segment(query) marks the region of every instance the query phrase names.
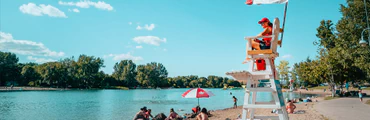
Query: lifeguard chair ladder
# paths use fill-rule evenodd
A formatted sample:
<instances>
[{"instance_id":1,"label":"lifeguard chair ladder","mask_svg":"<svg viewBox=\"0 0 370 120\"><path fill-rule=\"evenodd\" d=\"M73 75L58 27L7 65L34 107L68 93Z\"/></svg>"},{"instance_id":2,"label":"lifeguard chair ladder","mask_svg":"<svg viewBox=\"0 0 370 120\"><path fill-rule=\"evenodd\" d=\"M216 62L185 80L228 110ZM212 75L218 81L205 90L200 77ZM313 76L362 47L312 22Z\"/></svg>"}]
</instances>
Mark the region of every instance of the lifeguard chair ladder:
<instances>
[{"instance_id":1,"label":"lifeguard chair ladder","mask_svg":"<svg viewBox=\"0 0 370 120\"><path fill-rule=\"evenodd\" d=\"M249 120L258 119L287 120L289 119L287 113L279 80L277 80L276 67L275 69L274 59L279 56L277 49L279 43L278 39L279 35L282 31L280 27L280 22L278 18L275 18L273 24L273 33L271 36L257 37L247 37L244 39L248 40L248 53L251 57L251 61L249 63L249 71L228 72L225 74L230 75L240 82L246 83L243 110L242 120L247 120L247 116L248 118ZM271 49L263 50L252 50L251 44L251 40L258 38L263 38L266 37L272 37L271 45ZM264 109L277 109L278 116L259 116L255 115L255 108ZM271 92L274 100L267 102L260 102L256 101L258 91L259 92ZM254 62L261 59L265 60L266 66L266 70L260 71L256 70ZM264 87L259 86L260 80L269 80L270 86ZM248 116L249 112L249 118Z\"/></svg>"}]
</instances>

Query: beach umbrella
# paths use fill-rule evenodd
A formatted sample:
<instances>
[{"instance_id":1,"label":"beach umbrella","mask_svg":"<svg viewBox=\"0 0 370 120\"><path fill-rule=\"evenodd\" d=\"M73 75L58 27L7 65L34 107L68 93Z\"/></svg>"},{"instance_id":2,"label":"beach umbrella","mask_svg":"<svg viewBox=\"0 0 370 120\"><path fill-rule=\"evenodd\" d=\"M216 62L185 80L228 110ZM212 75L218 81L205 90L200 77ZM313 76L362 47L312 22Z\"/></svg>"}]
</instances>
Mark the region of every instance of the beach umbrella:
<instances>
[{"instance_id":1,"label":"beach umbrella","mask_svg":"<svg viewBox=\"0 0 370 120\"><path fill-rule=\"evenodd\" d=\"M210 91L205 90L201 88L193 88L189 90L182 94L182 97L185 98L198 98L198 107L199 105L199 98L208 98L212 96L214 96L214 94Z\"/></svg>"}]
</instances>

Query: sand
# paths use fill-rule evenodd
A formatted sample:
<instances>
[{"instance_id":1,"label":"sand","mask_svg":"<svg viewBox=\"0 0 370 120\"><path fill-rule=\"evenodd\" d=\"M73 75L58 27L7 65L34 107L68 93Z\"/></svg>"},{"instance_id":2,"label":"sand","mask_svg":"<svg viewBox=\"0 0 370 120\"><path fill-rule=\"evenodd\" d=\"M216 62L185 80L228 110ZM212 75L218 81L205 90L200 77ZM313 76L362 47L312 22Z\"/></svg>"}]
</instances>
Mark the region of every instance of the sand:
<instances>
[{"instance_id":1,"label":"sand","mask_svg":"<svg viewBox=\"0 0 370 120\"><path fill-rule=\"evenodd\" d=\"M321 114L314 110L313 105L318 103L316 102L312 102L308 103L301 103L295 104L297 108L296 107L295 111L302 110L306 111L305 112L304 114L288 114L290 119L291 120L321 120L325 119ZM212 120L223 120L227 119L234 120L238 117L239 114L242 115L242 106L240 106L236 109L229 108L221 110L216 110L210 113L213 115L213 116L208 119ZM255 115L264 116L277 116L277 114L270 113L272 109L256 109L256 111ZM322 101L324 99L322 98L316 98L312 101L318 100L318 102ZM188 120L194 120L196 119L192 118Z\"/></svg>"}]
</instances>

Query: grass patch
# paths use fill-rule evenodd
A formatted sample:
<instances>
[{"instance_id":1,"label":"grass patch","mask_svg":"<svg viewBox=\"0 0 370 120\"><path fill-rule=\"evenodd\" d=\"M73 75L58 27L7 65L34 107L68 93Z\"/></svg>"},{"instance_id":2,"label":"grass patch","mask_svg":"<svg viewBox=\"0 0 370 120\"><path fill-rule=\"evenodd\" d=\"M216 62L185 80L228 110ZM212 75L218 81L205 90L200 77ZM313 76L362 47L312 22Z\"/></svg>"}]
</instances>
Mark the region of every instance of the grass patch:
<instances>
[{"instance_id":1,"label":"grass patch","mask_svg":"<svg viewBox=\"0 0 370 120\"><path fill-rule=\"evenodd\" d=\"M336 97L328 96L323 99L325 100L330 100L339 98L340 97Z\"/></svg>"},{"instance_id":2,"label":"grass patch","mask_svg":"<svg viewBox=\"0 0 370 120\"><path fill-rule=\"evenodd\" d=\"M329 86L319 86L310 88L308 89L329 89Z\"/></svg>"},{"instance_id":3,"label":"grass patch","mask_svg":"<svg viewBox=\"0 0 370 120\"><path fill-rule=\"evenodd\" d=\"M129 88L127 87L119 86L115 86L116 89L129 90Z\"/></svg>"},{"instance_id":4,"label":"grass patch","mask_svg":"<svg viewBox=\"0 0 370 120\"><path fill-rule=\"evenodd\" d=\"M364 103L370 105L370 100L368 100Z\"/></svg>"}]
</instances>

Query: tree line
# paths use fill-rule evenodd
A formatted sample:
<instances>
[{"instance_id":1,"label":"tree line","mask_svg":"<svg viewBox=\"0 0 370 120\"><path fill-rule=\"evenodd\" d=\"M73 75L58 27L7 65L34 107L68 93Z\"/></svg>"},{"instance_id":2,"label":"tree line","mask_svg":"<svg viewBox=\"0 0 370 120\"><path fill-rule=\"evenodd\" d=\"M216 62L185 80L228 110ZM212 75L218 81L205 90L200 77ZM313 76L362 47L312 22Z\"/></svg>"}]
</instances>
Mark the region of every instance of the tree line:
<instances>
[{"instance_id":1,"label":"tree line","mask_svg":"<svg viewBox=\"0 0 370 120\"><path fill-rule=\"evenodd\" d=\"M332 88L336 85L342 85L347 82L356 83L370 82L370 47L360 45L359 42L361 38L361 33L363 29L367 28L366 21L364 3L362 0L347 0L347 5L340 5L340 11L343 17L335 24L330 20L322 20L319 27L317 29L317 33L316 35L318 39L313 44L317 46L317 51L318 55L314 59L310 58L298 63L294 64L294 70L297 74L298 78L302 81L305 86L313 84L329 83ZM367 9L370 10L370 0L367 0ZM365 38L370 35L369 32L365 32L364 37Z\"/></svg>"},{"instance_id":2,"label":"tree line","mask_svg":"<svg viewBox=\"0 0 370 120\"><path fill-rule=\"evenodd\" d=\"M98 57L84 55L80 55L76 61L73 57L60 60L56 62L49 62L41 64L31 63L18 63L19 59L14 53L0 51L0 86L10 86L8 85L23 86L50 87L63 88L82 88L86 89L93 88L115 88L118 86L132 88L151 88L164 87L185 88L189 87L191 88L198 87L198 83L202 85L201 87L214 88L219 88L224 87L224 85L239 87L242 85L237 81L224 77L215 76L211 75L207 77L199 77L195 75L171 77L168 77L168 72L163 64L155 62L153 62L141 65L137 65L131 60L125 60L115 63L114 68L113 66L114 71L111 75L107 74L100 70L104 65L104 60Z\"/></svg>"}]
</instances>

